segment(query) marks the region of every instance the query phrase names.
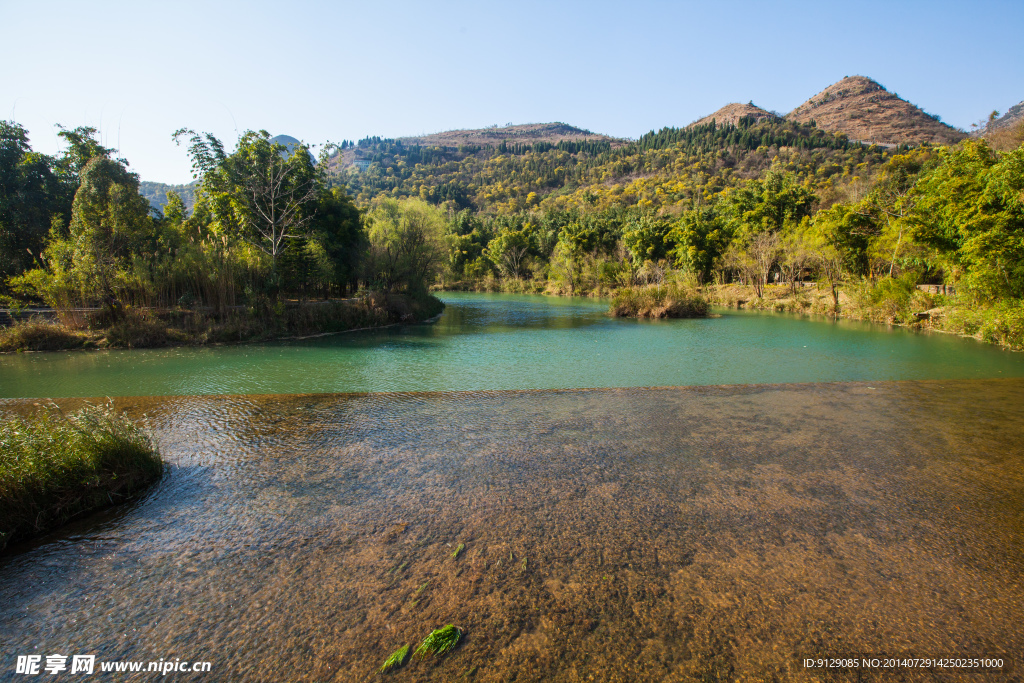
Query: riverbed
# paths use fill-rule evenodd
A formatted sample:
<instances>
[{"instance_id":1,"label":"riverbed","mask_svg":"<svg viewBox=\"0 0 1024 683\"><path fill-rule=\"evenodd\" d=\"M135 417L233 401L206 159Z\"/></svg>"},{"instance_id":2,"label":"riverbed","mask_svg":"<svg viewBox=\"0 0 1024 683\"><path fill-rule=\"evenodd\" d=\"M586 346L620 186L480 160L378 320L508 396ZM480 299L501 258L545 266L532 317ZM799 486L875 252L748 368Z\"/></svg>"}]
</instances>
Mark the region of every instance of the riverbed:
<instances>
[{"instance_id":1,"label":"riverbed","mask_svg":"<svg viewBox=\"0 0 1024 683\"><path fill-rule=\"evenodd\" d=\"M5 645L0 678L15 678L16 655L93 654L101 661L209 660L212 671L178 678L225 681L370 680L389 653L450 622L464 630L461 644L444 659L411 662L382 678L406 681L962 680L963 671L903 669L879 673L806 670L805 658L875 655L1003 658L1007 672L971 675L970 680L1018 680L1024 632L1024 392L1020 356L952 337L762 314L738 314L697 321L614 321L589 302L458 294L438 324L248 348L34 355L0 366L5 410L26 410L42 396L62 396L65 408L104 394L152 428L170 465L168 476L143 499L13 549L0 559L0 639Z\"/></svg>"}]
</instances>

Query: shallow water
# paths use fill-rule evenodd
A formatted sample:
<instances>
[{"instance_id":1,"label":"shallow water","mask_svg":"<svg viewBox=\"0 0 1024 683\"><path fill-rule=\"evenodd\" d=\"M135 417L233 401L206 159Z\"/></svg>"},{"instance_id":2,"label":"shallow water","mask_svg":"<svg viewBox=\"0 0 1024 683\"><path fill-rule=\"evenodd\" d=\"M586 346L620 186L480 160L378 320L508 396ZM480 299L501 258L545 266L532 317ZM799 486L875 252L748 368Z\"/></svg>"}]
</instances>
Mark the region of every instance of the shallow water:
<instances>
[{"instance_id":1,"label":"shallow water","mask_svg":"<svg viewBox=\"0 0 1024 683\"><path fill-rule=\"evenodd\" d=\"M480 390L660 386L920 379L1024 377L1024 356L971 340L845 321L833 322L778 315L721 310L721 317L696 320L643 321L608 318L606 301L514 295L449 294L443 295L449 306L438 323L266 344L171 349L0 355L0 397L50 397Z\"/></svg>"},{"instance_id":2,"label":"shallow water","mask_svg":"<svg viewBox=\"0 0 1024 683\"><path fill-rule=\"evenodd\" d=\"M413 662L385 678L404 681L964 680L960 672L808 673L800 667L801 656L900 653L930 656L1001 654L1011 662L1024 648L1024 379L676 388L117 399L133 415L147 414L172 465L169 476L140 503L84 522L0 558L0 678L12 678L16 654L91 653L103 660L209 659L213 672L177 678L226 681L369 680L388 654L449 622L465 630L454 653L436 662ZM967 680L1020 680L1020 661L1012 674L971 674ZM4 409L25 409L26 402L7 401Z\"/></svg>"}]
</instances>

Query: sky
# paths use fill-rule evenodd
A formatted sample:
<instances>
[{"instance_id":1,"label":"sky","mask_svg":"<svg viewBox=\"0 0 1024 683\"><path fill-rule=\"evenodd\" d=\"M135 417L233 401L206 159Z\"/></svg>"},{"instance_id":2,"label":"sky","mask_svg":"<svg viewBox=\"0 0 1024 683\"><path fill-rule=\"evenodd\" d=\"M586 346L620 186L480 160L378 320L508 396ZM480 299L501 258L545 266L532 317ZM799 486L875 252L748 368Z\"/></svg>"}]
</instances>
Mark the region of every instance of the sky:
<instances>
[{"instance_id":1,"label":"sky","mask_svg":"<svg viewBox=\"0 0 1024 683\"><path fill-rule=\"evenodd\" d=\"M179 127L215 134L230 148L246 129L291 135L313 145L375 135L391 137L497 125L559 121L616 137L635 138L652 129L687 124L729 102L748 102L784 114L846 75L866 75L950 124L966 129L995 110L1002 112L1024 98L1024 1L963 2L892 0L881 2L649 2L521 2L319 2L296 0L285 2L148 2L0 0L4 28L0 51L0 117L27 127L34 150L51 154L61 149L54 124L97 127L105 146L117 148L143 180L178 183L192 180L187 153L170 139Z\"/></svg>"}]
</instances>

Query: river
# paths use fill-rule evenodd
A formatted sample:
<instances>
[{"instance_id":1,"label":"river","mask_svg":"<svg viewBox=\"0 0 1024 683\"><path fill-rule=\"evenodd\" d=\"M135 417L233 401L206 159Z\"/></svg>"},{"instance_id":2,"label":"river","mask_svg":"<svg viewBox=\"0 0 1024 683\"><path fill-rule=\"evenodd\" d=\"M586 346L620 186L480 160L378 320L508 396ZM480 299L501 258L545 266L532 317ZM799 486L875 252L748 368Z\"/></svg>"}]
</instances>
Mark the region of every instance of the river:
<instances>
[{"instance_id":1,"label":"river","mask_svg":"<svg viewBox=\"0 0 1024 683\"><path fill-rule=\"evenodd\" d=\"M92 517L0 556L0 679L30 679L14 673L17 655L94 654L98 661L210 661L209 674L176 674L179 679L230 681L368 681L390 652L450 622L465 632L459 647L441 660L415 661L383 677L406 681L961 680L956 670L809 671L805 657L884 655L1002 657L1013 671L972 675L970 680L1014 680L1024 648L1024 371L1022 357L962 338L738 311L705 320L643 321L607 319L601 302L492 295L452 295L438 323L272 344L214 348L8 356L0 360L2 408L21 411L42 397L59 397L66 408L104 394L151 426L170 465L167 477L139 502ZM107 674L114 679L155 680L159 675Z\"/></svg>"}]
</instances>

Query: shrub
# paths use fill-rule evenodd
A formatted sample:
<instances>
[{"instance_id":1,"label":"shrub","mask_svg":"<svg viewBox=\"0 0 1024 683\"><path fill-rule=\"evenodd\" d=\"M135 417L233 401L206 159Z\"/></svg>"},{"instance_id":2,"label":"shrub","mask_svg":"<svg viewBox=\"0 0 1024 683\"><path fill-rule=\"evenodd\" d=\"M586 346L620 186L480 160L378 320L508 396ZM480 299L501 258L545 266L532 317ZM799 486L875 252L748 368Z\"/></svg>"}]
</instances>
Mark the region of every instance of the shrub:
<instances>
[{"instance_id":1,"label":"shrub","mask_svg":"<svg viewBox=\"0 0 1024 683\"><path fill-rule=\"evenodd\" d=\"M106 331L107 343L111 346L133 348L148 348L168 345L169 338L166 324L134 309L128 309L121 318L109 326Z\"/></svg>"},{"instance_id":2,"label":"shrub","mask_svg":"<svg viewBox=\"0 0 1024 683\"><path fill-rule=\"evenodd\" d=\"M609 313L616 317L667 318L707 317L709 306L707 299L697 290L674 283L664 285L626 288L619 290L612 302Z\"/></svg>"},{"instance_id":3,"label":"shrub","mask_svg":"<svg viewBox=\"0 0 1024 683\"><path fill-rule=\"evenodd\" d=\"M19 321L6 328L0 328L0 351L4 352L23 351L48 351L81 348L87 344L88 336L82 333L74 331L60 324L36 318L25 321Z\"/></svg>"}]
</instances>

